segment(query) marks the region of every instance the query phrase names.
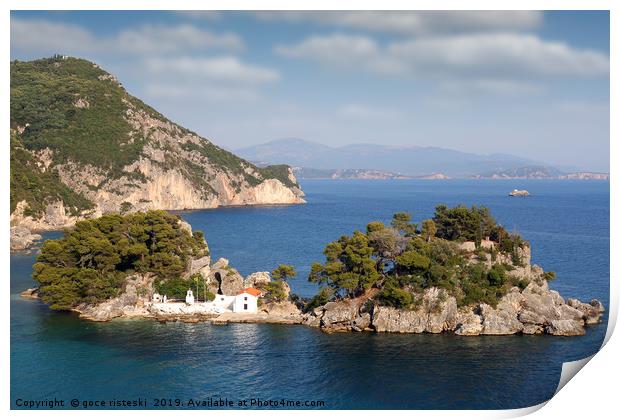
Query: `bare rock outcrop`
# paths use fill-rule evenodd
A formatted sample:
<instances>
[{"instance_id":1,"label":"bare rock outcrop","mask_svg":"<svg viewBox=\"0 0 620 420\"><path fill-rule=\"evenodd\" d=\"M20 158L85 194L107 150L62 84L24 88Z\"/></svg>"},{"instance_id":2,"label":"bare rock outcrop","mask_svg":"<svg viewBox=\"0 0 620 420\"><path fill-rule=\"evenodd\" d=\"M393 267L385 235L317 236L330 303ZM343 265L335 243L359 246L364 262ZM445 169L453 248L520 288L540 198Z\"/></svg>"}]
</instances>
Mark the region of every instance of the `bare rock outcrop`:
<instances>
[{"instance_id":1,"label":"bare rock outcrop","mask_svg":"<svg viewBox=\"0 0 620 420\"><path fill-rule=\"evenodd\" d=\"M35 300L39 299L39 294L38 296L39 289L35 287L36 288L30 288L20 293L20 297L24 298L25 299Z\"/></svg>"},{"instance_id":2,"label":"bare rock outcrop","mask_svg":"<svg viewBox=\"0 0 620 420\"><path fill-rule=\"evenodd\" d=\"M63 201L60 200L47 204L43 214L39 217L34 217L27 212L29 206L26 201L20 201L13 212L10 217L10 225L14 228L24 228L33 231L41 231L58 230L72 226L78 221L90 217L97 217L101 216L101 212L94 210L83 211L80 215L73 215L68 212Z\"/></svg>"},{"instance_id":3,"label":"bare rock outcrop","mask_svg":"<svg viewBox=\"0 0 620 420\"><path fill-rule=\"evenodd\" d=\"M206 268L210 269L209 264L210 266L211 258L209 254L205 256L197 259L193 259L189 261L187 272L188 275L192 275L198 273L202 274Z\"/></svg>"},{"instance_id":4,"label":"bare rock outcrop","mask_svg":"<svg viewBox=\"0 0 620 420\"><path fill-rule=\"evenodd\" d=\"M246 287L254 287L260 289L267 284L271 282L271 277L269 272L265 271L261 272L256 272L251 274L245 278L244 283Z\"/></svg>"},{"instance_id":5,"label":"bare rock outcrop","mask_svg":"<svg viewBox=\"0 0 620 420\"><path fill-rule=\"evenodd\" d=\"M349 331L353 330L353 322L360 316L360 312L363 302L364 304L364 298L358 298L332 302L330 302L323 306L323 313L321 319L321 327L326 331L330 332Z\"/></svg>"},{"instance_id":6,"label":"bare rock outcrop","mask_svg":"<svg viewBox=\"0 0 620 420\"><path fill-rule=\"evenodd\" d=\"M582 313L586 325L599 323L602 314L604 310L603 306L600 301L595 299L591 300L589 304L583 303L576 299L568 299L567 303L569 307L574 308Z\"/></svg>"},{"instance_id":7,"label":"bare rock outcrop","mask_svg":"<svg viewBox=\"0 0 620 420\"><path fill-rule=\"evenodd\" d=\"M259 313L263 313L268 315L271 317L285 319L295 323L301 323L303 318L301 310L293 303L289 301L283 301L281 302L272 302L262 305L259 309Z\"/></svg>"},{"instance_id":8,"label":"bare rock outcrop","mask_svg":"<svg viewBox=\"0 0 620 420\"><path fill-rule=\"evenodd\" d=\"M135 135L148 135L150 140L143 148L141 156L124 167L122 175L115 178L108 175L104 169L72 162L60 163L55 166L63 183L90 199L102 213L120 210L123 203L132 204L132 210L166 209L171 210L200 209L234 205L291 204L304 203L303 194L289 167L288 172L289 185L285 185L281 179L265 178L259 169L240 159L238 168L230 168L220 164L208 153L225 153L207 140L187 131L166 120L153 116L130 101L125 100L126 111L125 119L133 128ZM190 175L198 171L201 181ZM91 180L97 180L95 189Z\"/></svg>"},{"instance_id":9,"label":"bare rock outcrop","mask_svg":"<svg viewBox=\"0 0 620 420\"><path fill-rule=\"evenodd\" d=\"M423 332L438 333L455 329L457 321L457 308L456 299L445 292L437 288L430 288L425 291L422 297L422 302L419 308L415 310L400 310L400 309L376 306L373 313L372 324L375 330L379 332L397 332L404 333L408 332L419 333Z\"/></svg>"},{"instance_id":10,"label":"bare rock outcrop","mask_svg":"<svg viewBox=\"0 0 620 420\"><path fill-rule=\"evenodd\" d=\"M220 258L212 265L211 269L214 270L219 270L226 269L229 265L229 260L228 260L224 258Z\"/></svg>"},{"instance_id":11,"label":"bare rock outcrop","mask_svg":"<svg viewBox=\"0 0 620 420\"><path fill-rule=\"evenodd\" d=\"M92 305L82 304L73 310L81 315L80 317L88 320L104 322L119 317L131 318L138 317L150 317L146 303L150 302L153 292L153 278L151 274L137 275L138 274L127 277L125 291L118 296L96 305Z\"/></svg>"},{"instance_id":12,"label":"bare rock outcrop","mask_svg":"<svg viewBox=\"0 0 620 420\"><path fill-rule=\"evenodd\" d=\"M240 290L244 288L243 278L237 270L232 268L229 268L223 278L221 288L222 292L226 295L236 295Z\"/></svg>"},{"instance_id":13,"label":"bare rock outcrop","mask_svg":"<svg viewBox=\"0 0 620 420\"><path fill-rule=\"evenodd\" d=\"M459 335L468 336L473 336L480 335L483 329L481 316L473 312L472 307L467 307L459 310L457 315L456 324L455 334Z\"/></svg>"},{"instance_id":14,"label":"bare rock outcrop","mask_svg":"<svg viewBox=\"0 0 620 420\"><path fill-rule=\"evenodd\" d=\"M377 332L419 333L424 332L426 327L426 317L417 311L403 310L395 308L377 306L374 309L372 321L372 325Z\"/></svg>"},{"instance_id":15,"label":"bare rock outcrop","mask_svg":"<svg viewBox=\"0 0 620 420\"><path fill-rule=\"evenodd\" d=\"M496 308L492 308L489 304L480 304L479 311L482 318L482 329L481 334L486 335L501 335L514 334L522 331L523 325L518 318L519 311L521 307L522 297L518 290L514 288L501 299Z\"/></svg>"},{"instance_id":16,"label":"bare rock outcrop","mask_svg":"<svg viewBox=\"0 0 620 420\"><path fill-rule=\"evenodd\" d=\"M10 247L11 251L24 250L29 248L37 241L42 239L41 235L37 234L33 234L29 229L24 226L18 226L10 228Z\"/></svg>"},{"instance_id":17,"label":"bare rock outcrop","mask_svg":"<svg viewBox=\"0 0 620 420\"><path fill-rule=\"evenodd\" d=\"M604 310L603 305L595 299L588 304L569 298L568 303L555 291L549 289L546 281L532 282L523 290L514 287L500 299L495 307L484 303L459 308L455 298L438 288L428 288L421 297L421 302L415 309L401 309L383 306L368 294L354 299L345 299L328 303L305 314L302 319L302 324L320 328L327 332L352 331L365 331L408 333L431 333L452 332L458 335L472 336L482 335L542 334L560 335L564 336L581 335L585 333L584 325L599 322Z\"/></svg>"},{"instance_id":18,"label":"bare rock outcrop","mask_svg":"<svg viewBox=\"0 0 620 420\"><path fill-rule=\"evenodd\" d=\"M560 320L552 320L545 328L545 332L552 335L567 336L576 336L585 334L585 329L582 322L576 320L566 319Z\"/></svg>"}]
</instances>

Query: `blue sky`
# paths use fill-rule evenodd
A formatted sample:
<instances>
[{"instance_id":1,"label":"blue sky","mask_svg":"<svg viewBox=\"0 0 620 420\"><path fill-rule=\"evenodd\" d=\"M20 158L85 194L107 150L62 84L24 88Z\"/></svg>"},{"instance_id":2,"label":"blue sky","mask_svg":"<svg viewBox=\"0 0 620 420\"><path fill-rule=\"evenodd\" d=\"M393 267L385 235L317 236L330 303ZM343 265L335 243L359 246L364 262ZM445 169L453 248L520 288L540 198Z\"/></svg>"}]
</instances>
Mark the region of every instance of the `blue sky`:
<instances>
[{"instance_id":1,"label":"blue sky","mask_svg":"<svg viewBox=\"0 0 620 420\"><path fill-rule=\"evenodd\" d=\"M175 121L230 150L279 138L295 137L332 145L368 143L443 147L478 153L510 153L566 167L603 171L609 170L609 13L588 11L534 12L160 12L40 12L11 13L11 59L31 59L59 53L91 59L117 76L128 90Z\"/></svg>"}]
</instances>

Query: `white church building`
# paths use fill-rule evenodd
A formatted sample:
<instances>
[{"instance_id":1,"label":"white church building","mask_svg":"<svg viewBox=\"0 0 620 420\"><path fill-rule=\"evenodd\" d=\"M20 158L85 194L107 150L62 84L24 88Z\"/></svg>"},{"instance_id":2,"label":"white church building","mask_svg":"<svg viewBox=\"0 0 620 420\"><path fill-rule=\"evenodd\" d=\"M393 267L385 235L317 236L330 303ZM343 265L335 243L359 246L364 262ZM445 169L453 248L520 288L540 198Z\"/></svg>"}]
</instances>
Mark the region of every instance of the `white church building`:
<instances>
[{"instance_id":1,"label":"white church building","mask_svg":"<svg viewBox=\"0 0 620 420\"><path fill-rule=\"evenodd\" d=\"M239 291L236 295L232 296L220 294L216 294L213 301L206 303L216 309L217 307L217 312L224 311L229 311L237 313L257 313L258 299L262 292L254 287L249 287ZM186 304L191 305L194 303L194 297L190 289L186 297Z\"/></svg>"}]
</instances>

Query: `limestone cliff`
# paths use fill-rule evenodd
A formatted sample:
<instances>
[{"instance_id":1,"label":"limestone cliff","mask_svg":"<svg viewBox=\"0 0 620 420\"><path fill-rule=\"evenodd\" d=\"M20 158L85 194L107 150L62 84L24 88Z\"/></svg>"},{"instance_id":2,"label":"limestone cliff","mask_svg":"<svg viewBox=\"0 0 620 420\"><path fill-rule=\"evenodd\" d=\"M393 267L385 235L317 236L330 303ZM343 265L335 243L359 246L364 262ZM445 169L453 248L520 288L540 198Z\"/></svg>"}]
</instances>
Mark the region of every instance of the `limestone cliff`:
<instances>
[{"instance_id":1,"label":"limestone cliff","mask_svg":"<svg viewBox=\"0 0 620 420\"><path fill-rule=\"evenodd\" d=\"M84 60L64 57L55 57L29 62L11 62L11 224L35 230L57 229L72 225L75 221L109 212L163 209L173 210L211 208L221 206L267 204L303 204L303 194L290 168L284 165L260 168L220 148L208 140L170 121L153 109L128 93L114 77L94 64Z\"/></svg>"}]
</instances>

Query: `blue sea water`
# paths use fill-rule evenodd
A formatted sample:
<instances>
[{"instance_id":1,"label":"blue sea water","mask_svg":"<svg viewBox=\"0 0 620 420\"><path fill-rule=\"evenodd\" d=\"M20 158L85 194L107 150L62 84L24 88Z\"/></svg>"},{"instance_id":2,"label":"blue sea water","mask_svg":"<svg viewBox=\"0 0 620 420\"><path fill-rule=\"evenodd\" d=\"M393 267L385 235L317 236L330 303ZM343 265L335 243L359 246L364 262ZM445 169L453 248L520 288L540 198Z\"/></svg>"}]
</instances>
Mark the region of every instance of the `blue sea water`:
<instances>
[{"instance_id":1,"label":"blue sea water","mask_svg":"<svg viewBox=\"0 0 620 420\"><path fill-rule=\"evenodd\" d=\"M18 293L32 285L31 268L35 254L11 254L11 398L14 409L16 398L36 400L48 398L98 400L144 398L199 399L218 397L233 399L322 400L328 409L485 409L518 408L538 404L551 398L557 386L563 362L589 357L600 348L608 322L588 328L586 336L569 338L545 336L460 337L449 334L380 334L366 333L328 334L303 326L237 324L221 326L122 320L105 323L85 322L70 314L53 312L39 302L22 300ZM551 286L565 296L587 301L595 297L609 307L609 183L580 181L464 181L346 181L320 180L302 182L308 203L300 206L245 207L185 212L180 214L196 228L204 231L214 258L224 257L244 274L272 269L280 263L295 265L299 276L290 282L294 293L311 297L316 287L305 280L312 261L321 261L324 244L365 226L369 220L388 221L396 211L411 211L415 221L430 217L436 204L487 205L500 223L510 230L516 230L531 242L534 262L558 274ZM526 198L507 198L512 188L526 188L533 194Z\"/></svg>"}]
</instances>

